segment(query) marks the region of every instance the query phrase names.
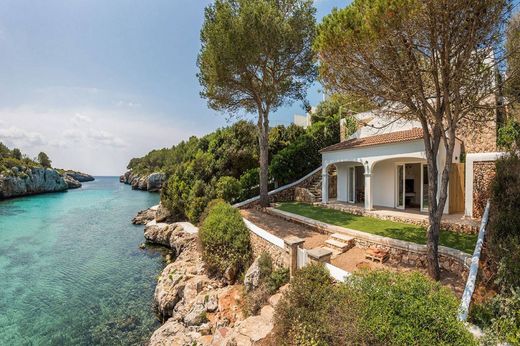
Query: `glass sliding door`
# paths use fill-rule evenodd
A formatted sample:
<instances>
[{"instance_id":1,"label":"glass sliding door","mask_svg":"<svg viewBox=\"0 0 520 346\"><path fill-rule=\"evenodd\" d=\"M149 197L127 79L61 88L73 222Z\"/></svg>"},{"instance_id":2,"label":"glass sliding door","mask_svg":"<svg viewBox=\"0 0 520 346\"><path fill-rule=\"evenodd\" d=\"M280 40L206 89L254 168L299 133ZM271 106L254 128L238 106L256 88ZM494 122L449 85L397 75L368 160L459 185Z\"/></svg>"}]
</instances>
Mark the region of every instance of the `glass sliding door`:
<instances>
[{"instance_id":1,"label":"glass sliding door","mask_svg":"<svg viewBox=\"0 0 520 346\"><path fill-rule=\"evenodd\" d=\"M349 167L348 170L348 201L352 203L355 203L355 167Z\"/></svg>"},{"instance_id":2,"label":"glass sliding door","mask_svg":"<svg viewBox=\"0 0 520 346\"><path fill-rule=\"evenodd\" d=\"M396 180L397 178L396 185L396 208L400 209L404 209L405 207L405 166L404 164L400 164L396 166Z\"/></svg>"},{"instance_id":3,"label":"glass sliding door","mask_svg":"<svg viewBox=\"0 0 520 346\"><path fill-rule=\"evenodd\" d=\"M428 169L427 164L422 164L421 173L421 208L422 211L427 211L429 207L428 193L429 187Z\"/></svg>"}]
</instances>

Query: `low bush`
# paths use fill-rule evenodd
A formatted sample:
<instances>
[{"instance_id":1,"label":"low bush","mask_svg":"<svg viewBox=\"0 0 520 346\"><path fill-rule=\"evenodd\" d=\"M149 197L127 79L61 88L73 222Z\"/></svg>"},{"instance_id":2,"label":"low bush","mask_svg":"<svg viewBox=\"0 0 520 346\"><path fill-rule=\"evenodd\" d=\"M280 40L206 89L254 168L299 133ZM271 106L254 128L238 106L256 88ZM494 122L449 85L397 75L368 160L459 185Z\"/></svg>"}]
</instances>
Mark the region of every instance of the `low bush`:
<instances>
[{"instance_id":1,"label":"low bush","mask_svg":"<svg viewBox=\"0 0 520 346\"><path fill-rule=\"evenodd\" d=\"M516 154L510 154L496 161L496 175L492 185L490 217L487 237L486 254L488 259L487 263L490 267L490 272L496 274L495 280L498 290L507 293L513 288L520 288L520 282L520 168L520 157Z\"/></svg>"},{"instance_id":2,"label":"low bush","mask_svg":"<svg viewBox=\"0 0 520 346\"><path fill-rule=\"evenodd\" d=\"M483 302L483 303L472 306L470 313L470 321L483 329L484 335L480 344L487 345L497 345L501 344L520 345L520 290L513 290L505 294L498 295Z\"/></svg>"},{"instance_id":3,"label":"low bush","mask_svg":"<svg viewBox=\"0 0 520 346\"><path fill-rule=\"evenodd\" d=\"M206 216L199 231L199 237L201 241L203 253L203 258L210 270L217 274L222 275L228 270L234 273L238 276L247 266L250 262L252 252L251 248L249 231L243 221L239 211L227 203L220 201L211 204Z\"/></svg>"},{"instance_id":4,"label":"low bush","mask_svg":"<svg viewBox=\"0 0 520 346\"><path fill-rule=\"evenodd\" d=\"M251 291L244 290L243 295L242 311L248 316L257 314L263 306L267 304L269 297L277 292L280 287L289 281L289 271L285 268L280 268L274 269L271 256L266 252L264 250L258 259L259 270L260 274L258 287Z\"/></svg>"},{"instance_id":5,"label":"low bush","mask_svg":"<svg viewBox=\"0 0 520 346\"><path fill-rule=\"evenodd\" d=\"M229 176L223 176L219 178L216 184L216 194L217 198L222 199L226 201L231 203L235 202L240 195L241 191L241 185L239 180L233 177Z\"/></svg>"},{"instance_id":6,"label":"low bush","mask_svg":"<svg viewBox=\"0 0 520 346\"><path fill-rule=\"evenodd\" d=\"M462 323L457 320L458 300L449 290L419 273L396 273L384 271L357 272L344 284L332 284L327 269L320 265L311 265L297 272L288 291L277 306L275 313L275 340L280 345L332 345L355 344L386 345L474 345L475 341Z\"/></svg>"}]
</instances>

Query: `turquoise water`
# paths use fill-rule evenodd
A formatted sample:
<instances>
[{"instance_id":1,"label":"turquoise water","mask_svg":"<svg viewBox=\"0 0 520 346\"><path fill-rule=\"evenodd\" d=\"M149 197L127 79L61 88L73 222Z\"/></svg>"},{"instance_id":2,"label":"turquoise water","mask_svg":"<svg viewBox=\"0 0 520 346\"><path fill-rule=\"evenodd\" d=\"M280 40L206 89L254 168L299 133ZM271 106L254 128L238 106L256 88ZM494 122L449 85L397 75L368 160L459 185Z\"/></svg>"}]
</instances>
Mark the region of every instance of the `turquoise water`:
<instances>
[{"instance_id":1,"label":"turquoise water","mask_svg":"<svg viewBox=\"0 0 520 346\"><path fill-rule=\"evenodd\" d=\"M121 184L116 177L102 177L93 182L85 183L81 189L64 192L27 197L0 202L0 345L121 345L144 344L159 324L152 309L153 293L157 277L164 265L160 250L140 250L139 245L143 240L143 227L131 225L130 220L138 211L158 203L158 194L134 191L127 185Z\"/></svg>"}]
</instances>

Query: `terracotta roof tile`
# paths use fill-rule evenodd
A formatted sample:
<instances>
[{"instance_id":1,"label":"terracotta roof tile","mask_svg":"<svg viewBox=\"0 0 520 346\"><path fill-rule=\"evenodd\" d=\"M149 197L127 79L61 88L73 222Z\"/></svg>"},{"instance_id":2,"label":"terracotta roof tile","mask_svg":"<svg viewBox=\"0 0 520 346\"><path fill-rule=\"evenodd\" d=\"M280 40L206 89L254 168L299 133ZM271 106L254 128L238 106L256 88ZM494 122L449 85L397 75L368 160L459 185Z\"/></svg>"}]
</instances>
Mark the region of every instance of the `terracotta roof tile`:
<instances>
[{"instance_id":1,"label":"terracotta roof tile","mask_svg":"<svg viewBox=\"0 0 520 346\"><path fill-rule=\"evenodd\" d=\"M320 152L326 152L339 150L350 149L358 147L362 147L376 145L385 144L415 140L423 138L423 132L422 128L413 128L409 130L399 131L377 135L361 138L356 138L348 140L323 148Z\"/></svg>"}]
</instances>

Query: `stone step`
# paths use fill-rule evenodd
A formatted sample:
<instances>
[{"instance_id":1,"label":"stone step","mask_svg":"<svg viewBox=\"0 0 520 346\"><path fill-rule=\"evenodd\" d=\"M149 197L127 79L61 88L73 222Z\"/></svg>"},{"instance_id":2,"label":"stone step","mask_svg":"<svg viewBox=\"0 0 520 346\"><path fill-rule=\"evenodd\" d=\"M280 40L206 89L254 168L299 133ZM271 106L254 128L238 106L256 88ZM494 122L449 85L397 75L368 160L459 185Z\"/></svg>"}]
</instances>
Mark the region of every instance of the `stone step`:
<instances>
[{"instance_id":1,"label":"stone step","mask_svg":"<svg viewBox=\"0 0 520 346\"><path fill-rule=\"evenodd\" d=\"M337 249L325 246L322 246L323 249L331 251L332 253L331 259L334 259L335 258L343 252L338 251Z\"/></svg>"},{"instance_id":2,"label":"stone step","mask_svg":"<svg viewBox=\"0 0 520 346\"><path fill-rule=\"evenodd\" d=\"M346 234L339 233L335 233L330 236L331 238L350 245L354 240L354 237L346 235Z\"/></svg>"},{"instance_id":3,"label":"stone step","mask_svg":"<svg viewBox=\"0 0 520 346\"><path fill-rule=\"evenodd\" d=\"M329 239L325 241L325 245L326 243L327 247L331 247L334 248L343 253L344 252L348 250L349 246L349 244L344 243L344 242L333 239Z\"/></svg>"}]
</instances>

